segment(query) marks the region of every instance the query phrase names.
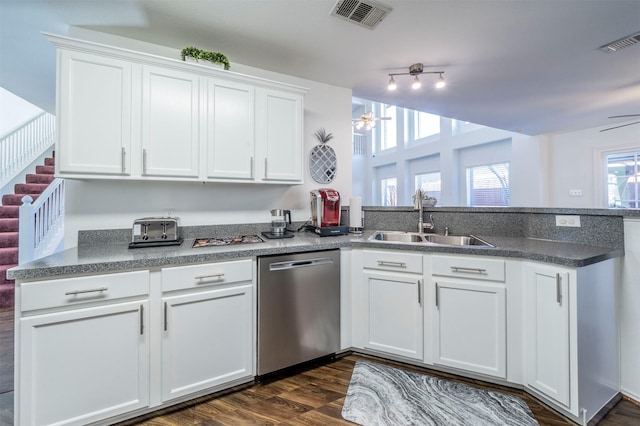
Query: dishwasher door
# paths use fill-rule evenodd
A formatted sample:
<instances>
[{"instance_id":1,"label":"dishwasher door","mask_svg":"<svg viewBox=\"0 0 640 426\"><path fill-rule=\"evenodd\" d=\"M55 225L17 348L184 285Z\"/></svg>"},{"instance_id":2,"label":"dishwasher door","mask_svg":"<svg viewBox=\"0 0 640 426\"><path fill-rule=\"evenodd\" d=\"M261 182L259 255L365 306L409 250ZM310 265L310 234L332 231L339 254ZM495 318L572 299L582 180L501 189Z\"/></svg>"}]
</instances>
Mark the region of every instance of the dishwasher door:
<instances>
[{"instance_id":1,"label":"dishwasher door","mask_svg":"<svg viewBox=\"0 0 640 426\"><path fill-rule=\"evenodd\" d=\"M258 257L258 365L257 372L259 376L337 352L340 344L340 250L331 250L288 255Z\"/></svg>"}]
</instances>

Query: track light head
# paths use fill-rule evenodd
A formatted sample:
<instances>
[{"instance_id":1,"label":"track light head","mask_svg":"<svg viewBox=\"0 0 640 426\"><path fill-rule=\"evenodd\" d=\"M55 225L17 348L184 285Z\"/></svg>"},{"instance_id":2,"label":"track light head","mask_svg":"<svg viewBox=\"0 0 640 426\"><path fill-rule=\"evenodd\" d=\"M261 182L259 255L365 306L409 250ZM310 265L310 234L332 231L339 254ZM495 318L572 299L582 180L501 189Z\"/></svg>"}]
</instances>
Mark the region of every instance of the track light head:
<instances>
[{"instance_id":1,"label":"track light head","mask_svg":"<svg viewBox=\"0 0 640 426\"><path fill-rule=\"evenodd\" d=\"M392 91L396 89L397 87L397 85L393 77L394 76L391 76L388 85L388 90Z\"/></svg>"},{"instance_id":2,"label":"track light head","mask_svg":"<svg viewBox=\"0 0 640 426\"><path fill-rule=\"evenodd\" d=\"M440 89L445 87L446 85L446 83L443 77L442 73L440 73L440 75L435 85L436 88Z\"/></svg>"},{"instance_id":3,"label":"track light head","mask_svg":"<svg viewBox=\"0 0 640 426\"><path fill-rule=\"evenodd\" d=\"M412 89L419 89L421 87L421 83L417 75L415 75L414 80L412 84Z\"/></svg>"}]
</instances>

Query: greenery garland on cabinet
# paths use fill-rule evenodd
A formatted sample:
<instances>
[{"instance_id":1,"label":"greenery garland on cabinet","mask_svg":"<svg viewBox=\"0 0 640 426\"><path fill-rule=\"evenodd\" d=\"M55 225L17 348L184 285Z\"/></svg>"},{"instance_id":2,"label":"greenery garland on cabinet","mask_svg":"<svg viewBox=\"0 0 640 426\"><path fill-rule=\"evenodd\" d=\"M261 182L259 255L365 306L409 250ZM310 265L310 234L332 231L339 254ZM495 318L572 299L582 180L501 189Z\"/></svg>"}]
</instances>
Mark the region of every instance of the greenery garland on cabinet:
<instances>
[{"instance_id":1,"label":"greenery garland on cabinet","mask_svg":"<svg viewBox=\"0 0 640 426\"><path fill-rule=\"evenodd\" d=\"M188 46L181 50L181 57L182 61L186 61L186 57L190 57L197 61L202 60L211 62L217 64L223 65L225 70L230 70L230 65L229 61L223 53L202 50L192 46Z\"/></svg>"}]
</instances>

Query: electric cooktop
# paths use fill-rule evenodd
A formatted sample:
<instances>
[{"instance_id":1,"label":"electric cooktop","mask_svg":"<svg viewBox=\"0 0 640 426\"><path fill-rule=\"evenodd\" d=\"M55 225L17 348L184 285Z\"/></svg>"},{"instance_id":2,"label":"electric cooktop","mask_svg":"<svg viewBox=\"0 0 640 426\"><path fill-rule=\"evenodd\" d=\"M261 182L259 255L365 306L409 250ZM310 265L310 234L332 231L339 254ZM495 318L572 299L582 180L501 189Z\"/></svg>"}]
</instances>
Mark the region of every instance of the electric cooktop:
<instances>
[{"instance_id":1,"label":"electric cooktop","mask_svg":"<svg viewBox=\"0 0 640 426\"><path fill-rule=\"evenodd\" d=\"M192 248L203 247L218 246L222 246L239 244L256 243L261 243L265 241L257 235L244 235L242 236L229 237L209 238L197 238L194 242Z\"/></svg>"}]
</instances>

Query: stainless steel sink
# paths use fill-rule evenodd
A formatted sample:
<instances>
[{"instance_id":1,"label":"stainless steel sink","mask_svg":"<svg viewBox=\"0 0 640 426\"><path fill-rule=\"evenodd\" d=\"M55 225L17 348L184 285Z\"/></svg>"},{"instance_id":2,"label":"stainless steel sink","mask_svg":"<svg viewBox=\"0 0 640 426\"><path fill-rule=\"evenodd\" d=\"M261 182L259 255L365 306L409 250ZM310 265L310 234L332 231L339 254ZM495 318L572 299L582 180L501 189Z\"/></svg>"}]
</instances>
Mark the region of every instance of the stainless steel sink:
<instances>
[{"instance_id":1,"label":"stainless steel sink","mask_svg":"<svg viewBox=\"0 0 640 426\"><path fill-rule=\"evenodd\" d=\"M392 242L409 244L426 245L434 244L436 245L459 246L470 246L493 247L493 245L473 235L462 236L444 235L421 233L391 231L376 231L369 239L369 241Z\"/></svg>"},{"instance_id":2,"label":"stainless steel sink","mask_svg":"<svg viewBox=\"0 0 640 426\"><path fill-rule=\"evenodd\" d=\"M393 242L419 243L423 243L424 241L422 234L406 232L382 231L378 231L369 238L369 240L373 240Z\"/></svg>"}]
</instances>

